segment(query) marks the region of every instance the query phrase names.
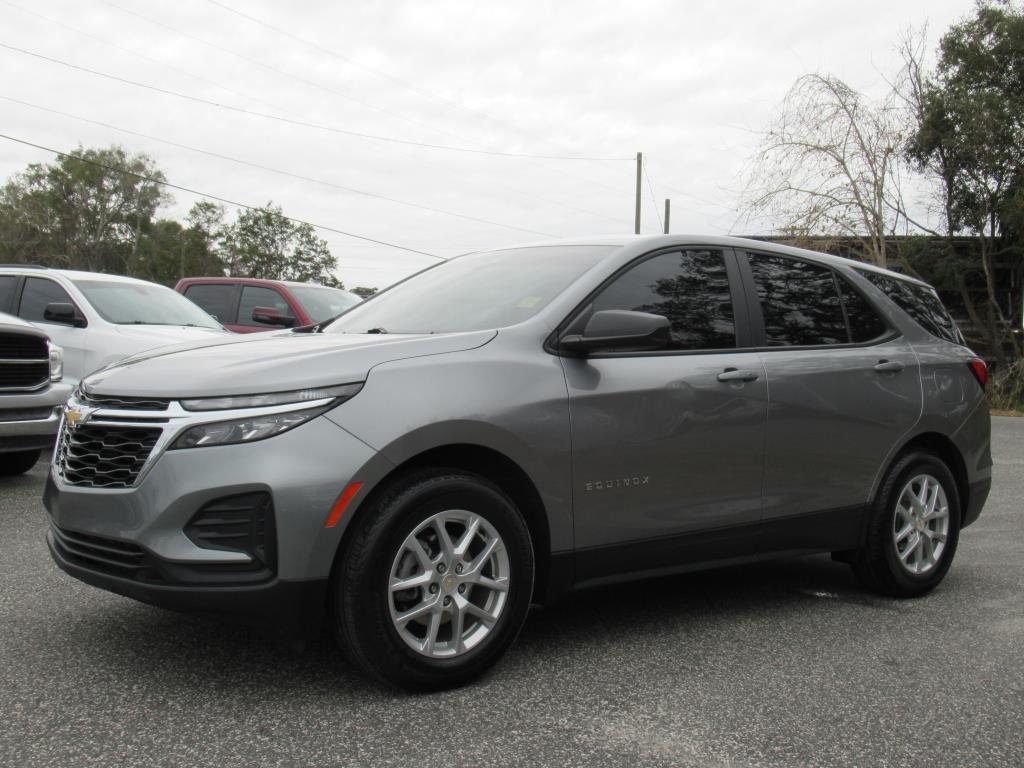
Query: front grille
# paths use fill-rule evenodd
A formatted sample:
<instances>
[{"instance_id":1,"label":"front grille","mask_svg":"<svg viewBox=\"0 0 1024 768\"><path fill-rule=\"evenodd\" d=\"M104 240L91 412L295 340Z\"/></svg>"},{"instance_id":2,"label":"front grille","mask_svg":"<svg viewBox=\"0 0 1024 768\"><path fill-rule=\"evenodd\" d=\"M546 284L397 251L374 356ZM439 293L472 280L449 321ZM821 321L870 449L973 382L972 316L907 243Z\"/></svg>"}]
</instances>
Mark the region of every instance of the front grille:
<instances>
[{"instance_id":1,"label":"front grille","mask_svg":"<svg viewBox=\"0 0 1024 768\"><path fill-rule=\"evenodd\" d=\"M0 410L0 423L7 422L32 421L47 420L53 415L54 407L46 407L44 408L12 409Z\"/></svg>"},{"instance_id":2,"label":"front grille","mask_svg":"<svg viewBox=\"0 0 1024 768\"><path fill-rule=\"evenodd\" d=\"M184 529L186 536L201 548L244 552L254 558L255 562L272 571L276 565L276 534L274 520L273 504L269 493L263 491L220 498L207 503L193 516Z\"/></svg>"},{"instance_id":3,"label":"front grille","mask_svg":"<svg viewBox=\"0 0 1024 768\"><path fill-rule=\"evenodd\" d=\"M42 337L28 334L0 333L0 390L5 391L32 390L44 387L49 380L49 352L47 340Z\"/></svg>"},{"instance_id":4,"label":"front grille","mask_svg":"<svg viewBox=\"0 0 1024 768\"><path fill-rule=\"evenodd\" d=\"M63 558L77 565L119 577L141 581L159 582L163 580L155 567L155 560L148 552L137 545L110 538L75 532L50 525L55 546Z\"/></svg>"},{"instance_id":5,"label":"front grille","mask_svg":"<svg viewBox=\"0 0 1024 768\"><path fill-rule=\"evenodd\" d=\"M68 484L93 487L124 488L134 484L162 432L160 428L117 427L86 424L72 429L65 421L58 441L56 463L62 477Z\"/></svg>"},{"instance_id":6,"label":"front grille","mask_svg":"<svg viewBox=\"0 0 1024 768\"><path fill-rule=\"evenodd\" d=\"M170 400L166 399L134 397L126 397L95 395L80 392L77 399L85 405L107 409L138 411L166 411L169 406Z\"/></svg>"},{"instance_id":7,"label":"front grille","mask_svg":"<svg viewBox=\"0 0 1024 768\"><path fill-rule=\"evenodd\" d=\"M45 338L31 334L26 334L4 332L0 334L0 360L48 360L49 352L47 342Z\"/></svg>"}]
</instances>

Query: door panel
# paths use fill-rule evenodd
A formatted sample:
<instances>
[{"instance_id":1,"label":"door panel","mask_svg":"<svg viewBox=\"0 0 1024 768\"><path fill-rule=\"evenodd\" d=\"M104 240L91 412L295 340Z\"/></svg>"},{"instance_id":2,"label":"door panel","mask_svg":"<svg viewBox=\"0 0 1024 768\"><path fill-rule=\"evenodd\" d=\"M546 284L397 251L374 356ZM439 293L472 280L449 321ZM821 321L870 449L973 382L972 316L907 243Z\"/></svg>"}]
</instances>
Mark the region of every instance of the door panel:
<instances>
[{"instance_id":1,"label":"door panel","mask_svg":"<svg viewBox=\"0 0 1024 768\"><path fill-rule=\"evenodd\" d=\"M563 361L569 390L573 445L574 513L577 549L620 543L753 522L760 518L767 402L767 385L762 364L757 353L729 352L723 353L613 358ZM754 381L719 381L717 377L728 368L752 371L759 377Z\"/></svg>"},{"instance_id":2,"label":"door panel","mask_svg":"<svg viewBox=\"0 0 1024 768\"><path fill-rule=\"evenodd\" d=\"M896 442L917 422L921 409L921 388L916 357L908 342L901 338L868 347L821 350L780 350L761 354L770 384L765 485L765 519L866 503L881 462ZM878 364L903 365L902 371L875 370Z\"/></svg>"}]
</instances>

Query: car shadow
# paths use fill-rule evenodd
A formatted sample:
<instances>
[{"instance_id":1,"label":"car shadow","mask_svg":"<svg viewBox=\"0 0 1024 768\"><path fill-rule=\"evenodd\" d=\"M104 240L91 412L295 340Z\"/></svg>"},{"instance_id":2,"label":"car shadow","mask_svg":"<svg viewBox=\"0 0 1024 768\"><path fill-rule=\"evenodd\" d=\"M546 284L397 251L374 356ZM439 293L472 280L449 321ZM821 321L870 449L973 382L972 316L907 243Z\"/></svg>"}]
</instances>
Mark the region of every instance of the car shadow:
<instances>
[{"instance_id":1,"label":"car shadow","mask_svg":"<svg viewBox=\"0 0 1024 768\"><path fill-rule=\"evenodd\" d=\"M500 676L531 674L534 658L543 655L546 666L569 664L581 654L598 653L610 638L644 637L675 626L690 635L754 614L783 612L815 600L838 600L885 609L895 602L872 596L861 589L847 566L819 556L727 568L594 588L572 594L552 606L533 608ZM249 684L269 685L283 696L291 694L337 702L339 697L364 696L389 698L401 694L382 688L362 675L344 659L326 632L300 649L281 643L266 633L212 618L171 612L106 595L94 611L76 612L71 633L80 652L92 657L88 662L101 669L119 668L133 679L149 680L151 685L182 685L191 680L196 685L226 690Z\"/></svg>"}]
</instances>

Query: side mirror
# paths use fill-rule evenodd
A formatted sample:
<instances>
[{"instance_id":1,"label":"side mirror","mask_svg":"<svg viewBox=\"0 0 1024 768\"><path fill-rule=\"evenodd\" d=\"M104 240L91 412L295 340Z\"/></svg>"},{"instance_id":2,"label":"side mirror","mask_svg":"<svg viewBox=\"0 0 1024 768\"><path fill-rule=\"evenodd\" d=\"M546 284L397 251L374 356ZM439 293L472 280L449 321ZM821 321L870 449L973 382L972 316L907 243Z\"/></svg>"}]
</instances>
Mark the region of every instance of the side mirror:
<instances>
[{"instance_id":1,"label":"side mirror","mask_svg":"<svg viewBox=\"0 0 1024 768\"><path fill-rule=\"evenodd\" d=\"M79 315L74 305L67 302L52 302L47 305L44 311L44 320L56 323L64 324L76 327L85 327L87 324L84 318Z\"/></svg>"},{"instance_id":2,"label":"side mirror","mask_svg":"<svg viewBox=\"0 0 1024 768\"><path fill-rule=\"evenodd\" d=\"M282 314L281 312L274 308L266 307L255 307L251 316L253 321L261 324L280 327L293 327L296 323L296 318Z\"/></svg>"},{"instance_id":3,"label":"side mirror","mask_svg":"<svg viewBox=\"0 0 1024 768\"><path fill-rule=\"evenodd\" d=\"M606 310L596 312L591 316L582 333L563 337L559 345L560 349L574 355L585 356L596 351L652 351L666 348L670 341L670 323L666 317L642 312L623 310Z\"/></svg>"}]
</instances>

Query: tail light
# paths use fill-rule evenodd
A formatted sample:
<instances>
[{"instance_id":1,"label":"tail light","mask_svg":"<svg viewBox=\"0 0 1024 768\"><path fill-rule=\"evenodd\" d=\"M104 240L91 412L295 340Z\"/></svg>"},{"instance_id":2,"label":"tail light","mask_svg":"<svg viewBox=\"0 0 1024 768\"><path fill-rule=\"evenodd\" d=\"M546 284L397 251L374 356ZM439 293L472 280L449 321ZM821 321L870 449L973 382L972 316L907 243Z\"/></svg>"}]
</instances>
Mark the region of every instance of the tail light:
<instances>
[{"instance_id":1,"label":"tail light","mask_svg":"<svg viewBox=\"0 0 1024 768\"><path fill-rule=\"evenodd\" d=\"M984 361L978 358L972 358L966 363L983 390L985 389L989 376L987 365Z\"/></svg>"}]
</instances>

